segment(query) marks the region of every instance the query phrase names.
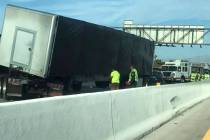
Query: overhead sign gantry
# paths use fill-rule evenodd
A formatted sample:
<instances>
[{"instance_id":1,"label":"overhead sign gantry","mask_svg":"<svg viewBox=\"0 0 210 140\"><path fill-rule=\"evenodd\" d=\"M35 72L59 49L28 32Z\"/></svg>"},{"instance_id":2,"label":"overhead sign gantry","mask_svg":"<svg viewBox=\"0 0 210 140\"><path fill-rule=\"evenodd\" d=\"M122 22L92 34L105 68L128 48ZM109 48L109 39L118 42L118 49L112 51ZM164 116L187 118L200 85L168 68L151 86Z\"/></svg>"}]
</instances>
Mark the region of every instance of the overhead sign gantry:
<instances>
[{"instance_id":1,"label":"overhead sign gantry","mask_svg":"<svg viewBox=\"0 0 210 140\"><path fill-rule=\"evenodd\" d=\"M192 25L186 26L164 26L144 25L140 25L134 24L132 20L125 20L123 26L123 31L142 37L146 38L152 41L154 41L156 46L170 46L174 47L178 45L182 46L189 45L192 47L193 46L198 45L201 47L204 45L210 45L210 43L205 43L205 41L204 39L208 34L210 30L210 29L206 28L203 27L205 26L190 26Z\"/></svg>"}]
</instances>

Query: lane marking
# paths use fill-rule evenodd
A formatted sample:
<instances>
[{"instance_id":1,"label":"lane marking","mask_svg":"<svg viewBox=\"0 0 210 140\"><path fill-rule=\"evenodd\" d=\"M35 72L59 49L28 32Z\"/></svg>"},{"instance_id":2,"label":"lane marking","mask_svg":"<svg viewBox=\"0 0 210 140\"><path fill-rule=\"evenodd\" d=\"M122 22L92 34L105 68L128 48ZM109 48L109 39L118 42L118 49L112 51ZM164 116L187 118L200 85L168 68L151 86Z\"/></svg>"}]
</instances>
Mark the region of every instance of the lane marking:
<instances>
[{"instance_id":1,"label":"lane marking","mask_svg":"<svg viewBox=\"0 0 210 140\"><path fill-rule=\"evenodd\" d=\"M210 128L205 135L202 140L210 140Z\"/></svg>"}]
</instances>

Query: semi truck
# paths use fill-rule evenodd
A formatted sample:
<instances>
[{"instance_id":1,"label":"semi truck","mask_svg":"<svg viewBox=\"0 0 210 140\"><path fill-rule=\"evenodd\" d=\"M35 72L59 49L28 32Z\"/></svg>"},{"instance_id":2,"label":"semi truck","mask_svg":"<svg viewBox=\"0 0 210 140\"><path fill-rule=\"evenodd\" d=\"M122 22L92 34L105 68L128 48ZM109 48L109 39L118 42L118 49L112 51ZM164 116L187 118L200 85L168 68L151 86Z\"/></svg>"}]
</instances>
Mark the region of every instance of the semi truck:
<instances>
[{"instance_id":1,"label":"semi truck","mask_svg":"<svg viewBox=\"0 0 210 140\"><path fill-rule=\"evenodd\" d=\"M7 4L5 15L0 46L0 66L3 67L4 71L0 73L1 83L1 95L6 98L14 96L25 98L32 98L48 96L52 95L52 93L68 94L72 91L77 91L81 90L83 86L94 82L96 87L105 88L108 86L110 73L113 68L117 68L121 75L121 88L124 84L129 71L129 67L132 63L140 73L141 77L145 75L150 75L152 71L154 48L154 43L146 39L138 37L122 31L99 25L50 13L30 9Z\"/></svg>"},{"instance_id":2,"label":"semi truck","mask_svg":"<svg viewBox=\"0 0 210 140\"><path fill-rule=\"evenodd\" d=\"M183 82L190 81L190 79L192 63L186 60L174 60L170 61L166 61L164 65L162 65L162 70L161 70L164 75L166 81L173 82Z\"/></svg>"}]
</instances>

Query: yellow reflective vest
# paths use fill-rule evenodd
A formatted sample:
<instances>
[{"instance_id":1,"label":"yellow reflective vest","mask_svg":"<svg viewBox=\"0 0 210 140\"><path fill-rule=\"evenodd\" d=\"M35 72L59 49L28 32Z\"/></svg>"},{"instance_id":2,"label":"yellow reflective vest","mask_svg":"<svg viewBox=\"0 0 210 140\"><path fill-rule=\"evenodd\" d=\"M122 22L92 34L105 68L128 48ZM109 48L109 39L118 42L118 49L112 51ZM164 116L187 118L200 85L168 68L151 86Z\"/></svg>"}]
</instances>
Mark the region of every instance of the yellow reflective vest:
<instances>
[{"instance_id":1,"label":"yellow reflective vest","mask_svg":"<svg viewBox=\"0 0 210 140\"><path fill-rule=\"evenodd\" d=\"M191 79L192 83L194 81L196 81L196 77L197 73L191 73Z\"/></svg>"},{"instance_id":2,"label":"yellow reflective vest","mask_svg":"<svg viewBox=\"0 0 210 140\"><path fill-rule=\"evenodd\" d=\"M208 74L204 74L204 79L206 80L210 78L210 75Z\"/></svg>"},{"instance_id":3,"label":"yellow reflective vest","mask_svg":"<svg viewBox=\"0 0 210 140\"><path fill-rule=\"evenodd\" d=\"M130 81L134 80L132 78L134 75L134 79L137 83L138 81L138 73L136 69L134 67L129 74L129 81Z\"/></svg>"},{"instance_id":4,"label":"yellow reflective vest","mask_svg":"<svg viewBox=\"0 0 210 140\"><path fill-rule=\"evenodd\" d=\"M113 72L112 70L110 77L111 75L111 83L114 84L114 83L119 84L120 82L120 73L118 71L114 70Z\"/></svg>"}]
</instances>

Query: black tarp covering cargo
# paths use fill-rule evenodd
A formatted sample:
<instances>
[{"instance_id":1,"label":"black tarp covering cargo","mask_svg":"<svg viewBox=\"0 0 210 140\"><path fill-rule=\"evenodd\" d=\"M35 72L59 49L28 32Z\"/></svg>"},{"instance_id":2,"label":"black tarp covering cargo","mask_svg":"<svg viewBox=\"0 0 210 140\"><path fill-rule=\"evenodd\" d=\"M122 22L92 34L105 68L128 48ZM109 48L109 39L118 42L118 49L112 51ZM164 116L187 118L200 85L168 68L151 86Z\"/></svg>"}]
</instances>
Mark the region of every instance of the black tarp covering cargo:
<instances>
[{"instance_id":1,"label":"black tarp covering cargo","mask_svg":"<svg viewBox=\"0 0 210 140\"><path fill-rule=\"evenodd\" d=\"M57 20L57 31L55 35L54 43L54 47L48 77L90 77L94 78L103 76L108 77L113 67L117 67L121 74L122 75L127 75L129 72L129 66L132 64L137 68L141 75L150 75L152 70L153 56L154 50L154 46L152 42L146 39L137 37L133 35L117 30L110 28L89 23L86 22L59 16Z\"/></svg>"}]
</instances>

